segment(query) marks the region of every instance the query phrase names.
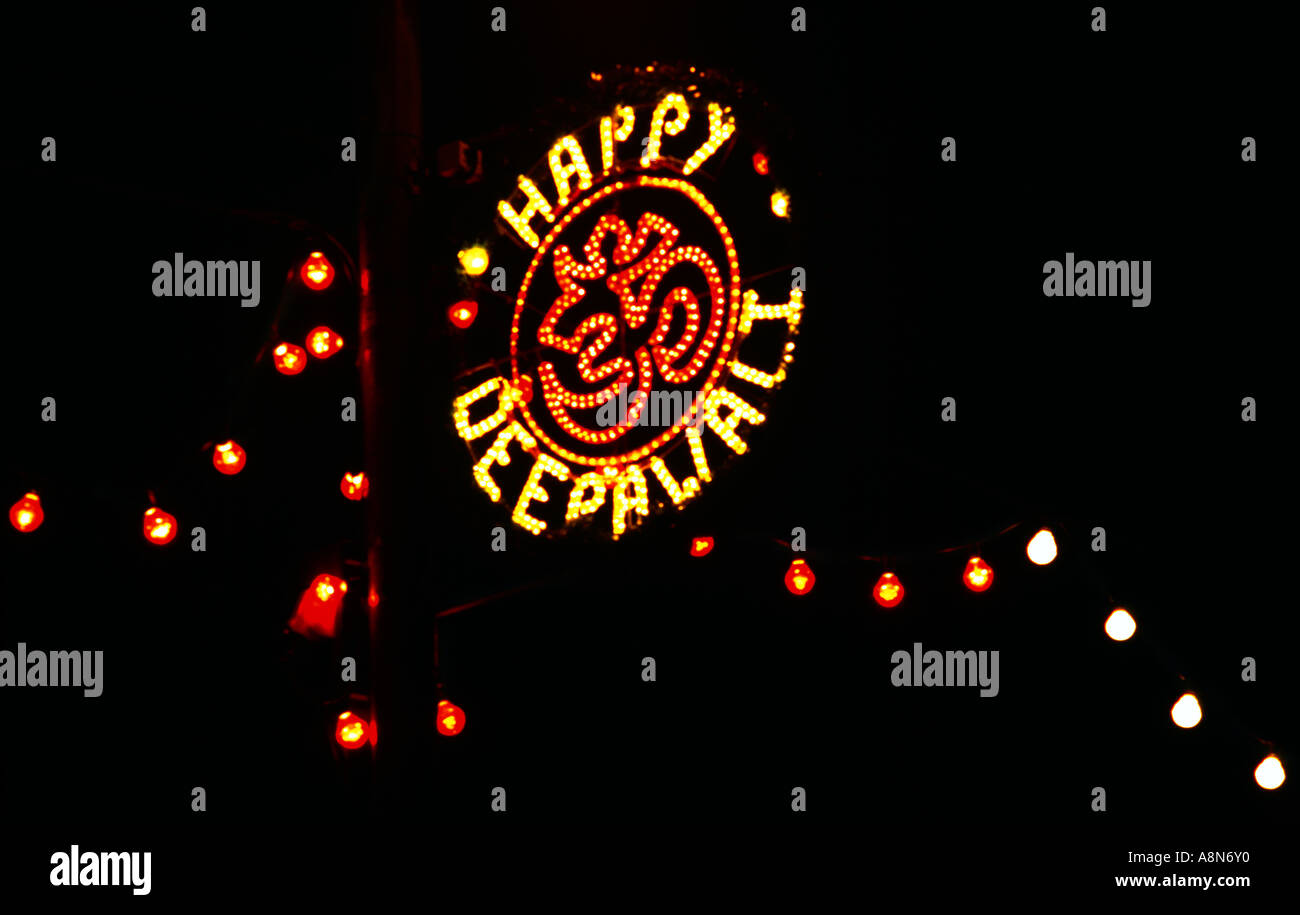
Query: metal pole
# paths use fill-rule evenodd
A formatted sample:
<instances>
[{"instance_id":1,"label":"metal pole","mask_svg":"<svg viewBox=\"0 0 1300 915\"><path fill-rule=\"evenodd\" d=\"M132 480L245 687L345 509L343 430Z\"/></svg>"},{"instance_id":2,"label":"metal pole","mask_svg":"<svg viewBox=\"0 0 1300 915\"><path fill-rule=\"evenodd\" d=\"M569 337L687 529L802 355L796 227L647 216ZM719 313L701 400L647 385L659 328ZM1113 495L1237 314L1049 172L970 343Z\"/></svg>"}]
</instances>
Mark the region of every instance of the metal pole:
<instances>
[{"instance_id":1,"label":"metal pole","mask_svg":"<svg viewBox=\"0 0 1300 915\"><path fill-rule=\"evenodd\" d=\"M367 469L372 478L367 517L368 563L371 577L370 614L372 704L377 728L375 748L376 800L381 813L427 810L433 775L433 600L430 585L437 575L429 543L420 537L434 500L430 469L420 464L422 424L431 385L421 383L441 360L421 340L430 289L412 181L422 163L421 80L414 3L388 0L372 7L373 134L358 154L370 167L361 205L360 262L362 272L361 323L361 366Z\"/></svg>"}]
</instances>

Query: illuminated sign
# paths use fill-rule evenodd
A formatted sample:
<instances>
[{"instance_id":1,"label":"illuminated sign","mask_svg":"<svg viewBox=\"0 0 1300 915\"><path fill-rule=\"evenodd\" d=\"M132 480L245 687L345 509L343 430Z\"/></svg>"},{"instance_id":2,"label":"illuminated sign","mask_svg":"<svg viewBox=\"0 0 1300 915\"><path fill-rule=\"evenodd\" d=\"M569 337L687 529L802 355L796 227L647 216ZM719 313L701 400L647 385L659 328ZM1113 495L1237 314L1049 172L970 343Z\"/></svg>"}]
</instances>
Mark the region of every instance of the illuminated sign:
<instances>
[{"instance_id":1,"label":"illuminated sign","mask_svg":"<svg viewBox=\"0 0 1300 915\"><path fill-rule=\"evenodd\" d=\"M457 434L471 446L473 478L492 501L513 504L512 521L534 534L596 523L617 538L660 506L683 506L699 495L723 457L746 453L749 431L766 420L764 399L785 378L804 305L801 282L790 282L791 270L762 265L747 282L738 245L714 194L728 194L730 181L709 171L737 139L736 115L718 102L689 104L683 92L667 92L651 106L620 105L586 129L558 139L532 176L519 175L516 189L497 205L503 228L531 257L514 300L507 350L488 375L455 398L452 417ZM745 187L765 221L764 232L788 232L788 196L772 184L765 168L747 170ZM530 469L511 493L503 493L499 470L522 458ZM768 203L778 195L786 202L779 210Z\"/></svg>"}]
</instances>

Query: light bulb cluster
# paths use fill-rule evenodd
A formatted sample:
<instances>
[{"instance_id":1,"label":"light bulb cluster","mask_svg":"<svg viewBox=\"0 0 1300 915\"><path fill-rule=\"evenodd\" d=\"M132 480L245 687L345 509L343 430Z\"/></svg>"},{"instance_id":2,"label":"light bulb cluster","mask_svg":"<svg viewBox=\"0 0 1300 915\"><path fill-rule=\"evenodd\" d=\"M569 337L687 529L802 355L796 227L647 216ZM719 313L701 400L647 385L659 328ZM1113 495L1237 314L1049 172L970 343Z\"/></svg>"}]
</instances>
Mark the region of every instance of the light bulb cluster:
<instances>
[{"instance_id":1,"label":"light bulb cluster","mask_svg":"<svg viewBox=\"0 0 1300 915\"><path fill-rule=\"evenodd\" d=\"M277 371L285 375L297 375L306 369L308 362L308 352L320 359L327 359L344 348L344 338L327 326L317 326L309 332L306 339L306 348L287 342L281 342L272 349L273 363Z\"/></svg>"}]
</instances>

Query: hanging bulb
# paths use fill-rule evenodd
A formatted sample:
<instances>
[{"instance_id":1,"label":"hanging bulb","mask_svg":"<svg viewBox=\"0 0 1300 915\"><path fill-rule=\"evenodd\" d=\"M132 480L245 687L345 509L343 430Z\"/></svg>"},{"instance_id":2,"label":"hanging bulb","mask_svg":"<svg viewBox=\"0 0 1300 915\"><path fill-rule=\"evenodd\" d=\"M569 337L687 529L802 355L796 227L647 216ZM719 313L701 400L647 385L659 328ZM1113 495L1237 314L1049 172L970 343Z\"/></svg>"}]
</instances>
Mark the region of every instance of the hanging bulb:
<instances>
[{"instance_id":1,"label":"hanging bulb","mask_svg":"<svg viewBox=\"0 0 1300 915\"><path fill-rule=\"evenodd\" d=\"M288 623L290 629L309 638L324 637L333 637L336 631L338 618L348 586L346 581L339 577L328 574L320 574L302 594L295 614Z\"/></svg>"},{"instance_id":2,"label":"hanging bulb","mask_svg":"<svg viewBox=\"0 0 1300 915\"><path fill-rule=\"evenodd\" d=\"M1200 705L1195 695L1191 693L1186 693L1175 703L1171 710L1171 717L1176 725L1185 729L1190 729L1200 723L1202 716Z\"/></svg>"},{"instance_id":3,"label":"hanging bulb","mask_svg":"<svg viewBox=\"0 0 1300 915\"><path fill-rule=\"evenodd\" d=\"M280 343L273 351L274 365L279 372L286 375L296 375L305 369L307 360L305 351L296 345L287 343Z\"/></svg>"},{"instance_id":4,"label":"hanging bulb","mask_svg":"<svg viewBox=\"0 0 1300 915\"><path fill-rule=\"evenodd\" d=\"M901 603L904 595L904 589L898 577L893 572L885 572L878 580L873 590L873 597L880 606L886 608L892 608Z\"/></svg>"},{"instance_id":5,"label":"hanging bulb","mask_svg":"<svg viewBox=\"0 0 1300 915\"><path fill-rule=\"evenodd\" d=\"M796 559L790 565L784 579L787 590L796 595L803 595L808 593L815 584L816 578L808 564L803 559Z\"/></svg>"},{"instance_id":6,"label":"hanging bulb","mask_svg":"<svg viewBox=\"0 0 1300 915\"><path fill-rule=\"evenodd\" d=\"M12 526L17 530L24 533L32 532L41 526L44 516L39 497L35 492L28 492L12 506L9 512L9 518Z\"/></svg>"},{"instance_id":7,"label":"hanging bulb","mask_svg":"<svg viewBox=\"0 0 1300 915\"><path fill-rule=\"evenodd\" d=\"M313 251L301 267L300 276L305 285L312 290L321 291L329 287L334 279L334 268L321 251Z\"/></svg>"},{"instance_id":8,"label":"hanging bulb","mask_svg":"<svg viewBox=\"0 0 1300 915\"><path fill-rule=\"evenodd\" d=\"M1281 786L1285 779L1285 771L1280 759L1275 755L1269 755L1261 761L1255 770L1254 775L1256 781L1259 786L1267 790L1273 790Z\"/></svg>"},{"instance_id":9,"label":"hanging bulb","mask_svg":"<svg viewBox=\"0 0 1300 915\"><path fill-rule=\"evenodd\" d=\"M708 554L712 550L714 545L714 541L712 537L697 537L692 539L690 551L690 555L694 557L701 557Z\"/></svg>"},{"instance_id":10,"label":"hanging bulb","mask_svg":"<svg viewBox=\"0 0 1300 915\"><path fill-rule=\"evenodd\" d=\"M979 557L972 557L967 564L963 576L963 581L968 588L975 592L984 592L991 586L993 579L993 571L990 566Z\"/></svg>"},{"instance_id":11,"label":"hanging bulb","mask_svg":"<svg viewBox=\"0 0 1300 915\"><path fill-rule=\"evenodd\" d=\"M225 475L236 475L244 468L246 461L246 454L243 448L232 440L215 445L213 453L213 465L221 473Z\"/></svg>"},{"instance_id":12,"label":"hanging bulb","mask_svg":"<svg viewBox=\"0 0 1300 915\"><path fill-rule=\"evenodd\" d=\"M454 736L458 734L464 729L466 721L463 710L445 699L438 702L436 717L437 731L444 736Z\"/></svg>"},{"instance_id":13,"label":"hanging bulb","mask_svg":"<svg viewBox=\"0 0 1300 915\"><path fill-rule=\"evenodd\" d=\"M371 729L365 720L350 711L345 711L339 715L336 725L335 738L340 745L347 749L355 749L363 746L370 741Z\"/></svg>"},{"instance_id":14,"label":"hanging bulb","mask_svg":"<svg viewBox=\"0 0 1300 915\"><path fill-rule=\"evenodd\" d=\"M178 531L177 521L173 516L153 506L144 513L143 522L143 532L145 537L149 542L159 545L164 545L171 542L175 537Z\"/></svg>"},{"instance_id":15,"label":"hanging bulb","mask_svg":"<svg viewBox=\"0 0 1300 915\"><path fill-rule=\"evenodd\" d=\"M756 173L760 175L767 175L769 171L769 162L767 157L762 151L753 153L752 160L752 164Z\"/></svg>"},{"instance_id":16,"label":"hanging bulb","mask_svg":"<svg viewBox=\"0 0 1300 915\"><path fill-rule=\"evenodd\" d=\"M1044 528L1036 533L1027 545L1026 551L1030 561L1040 566L1049 564L1057 558L1057 545L1051 532Z\"/></svg>"},{"instance_id":17,"label":"hanging bulb","mask_svg":"<svg viewBox=\"0 0 1300 915\"><path fill-rule=\"evenodd\" d=\"M369 481L364 472L358 472L354 474L345 473L341 481L340 488L343 495L349 500L358 501L365 498L368 494L369 488Z\"/></svg>"},{"instance_id":18,"label":"hanging bulb","mask_svg":"<svg viewBox=\"0 0 1300 915\"><path fill-rule=\"evenodd\" d=\"M1117 608L1107 618L1104 625L1105 632L1113 640L1122 642L1127 640L1134 635L1136 628L1135 620L1128 611L1122 608Z\"/></svg>"},{"instance_id":19,"label":"hanging bulb","mask_svg":"<svg viewBox=\"0 0 1300 915\"><path fill-rule=\"evenodd\" d=\"M481 245L458 251L458 258L464 271L471 276L477 276L482 274L487 270L489 262L488 252Z\"/></svg>"},{"instance_id":20,"label":"hanging bulb","mask_svg":"<svg viewBox=\"0 0 1300 915\"><path fill-rule=\"evenodd\" d=\"M309 332L306 342L308 350L315 356L322 359L328 358L343 348L344 344L343 338L326 326L318 326Z\"/></svg>"},{"instance_id":21,"label":"hanging bulb","mask_svg":"<svg viewBox=\"0 0 1300 915\"><path fill-rule=\"evenodd\" d=\"M461 300L448 308L448 317L452 324L458 328L465 329L472 325L476 317L478 308L476 302L472 300Z\"/></svg>"},{"instance_id":22,"label":"hanging bulb","mask_svg":"<svg viewBox=\"0 0 1300 915\"><path fill-rule=\"evenodd\" d=\"M787 218L789 213L790 198L784 191L779 190L772 193L770 200L772 213L781 218Z\"/></svg>"}]
</instances>

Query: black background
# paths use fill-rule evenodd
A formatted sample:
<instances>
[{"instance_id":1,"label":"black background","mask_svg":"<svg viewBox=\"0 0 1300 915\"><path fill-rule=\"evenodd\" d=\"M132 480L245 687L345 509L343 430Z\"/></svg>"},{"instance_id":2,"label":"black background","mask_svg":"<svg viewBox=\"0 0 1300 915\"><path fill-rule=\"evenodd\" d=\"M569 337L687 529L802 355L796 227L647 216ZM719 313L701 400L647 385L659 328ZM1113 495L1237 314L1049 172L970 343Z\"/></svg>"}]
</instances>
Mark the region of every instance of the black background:
<instances>
[{"instance_id":1,"label":"black background","mask_svg":"<svg viewBox=\"0 0 1300 915\"><path fill-rule=\"evenodd\" d=\"M427 334L439 339L455 289L454 252L472 238L507 246L491 216L519 169L592 114L589 72L668 59L724 69L767 101L774 172L789 189L808 287L797 361L745 455L693 505L615 544L532 540L473 485L470 458L449 428L454 363L411 366L410 451L429 460L422 523L402 533L429 564L429 613L511 591L445 621L441 679L470 722L460 737L437 743L428 783L408 807L417 839L445 847L474 823L505 829L488 807L493 785L509 789L509 823L663 826L765 822L786 839L822 823L846 826L851 849L886 848L872 880L984 861L996 880L1062 875L1084 887L1110 884L1132 848L1250 850L1252 866L1196 869L1269 881L1294 840L1294 785L1263 793L1251 780L1267 740L1295 747L1288 523L1296 491L1286 467L1284 212L1295 200L1285 144L1280 24L1260 9L1148 15L1108 6L1108 32L1092 33L1088 4L1035 12L950 7L854 13L810 6L808 33L791 33L786 5L508 6L508 32L491 33L489 7L420 8L426 150L463 138L484 149L484 179L471 187L418 175L432 284ZM396 813L377 806L367 758L341 758L332 740L339 655L365 657L363 505L343 501L337 479L362 465L362 431L338 421L340 397L358 397L356 277L343 275L320 297L284 280L310 249L354 251L371 106L363 7L208 8L207 33L190 32L188 8L16 13L5 68L8 251L3 474L10 500L38 488L48 517L37 534L4 536L0 648L105 650L105 696L90 702L72 690L5 690L1 794L17 891L48 886L48 854L70 846L155 850L155 893L219 879L202 853L233 837L279 881L285 856L322 843L343 858ZM890 654L919 640L928 648L1000 650L1001 695L890 687ZM263 303L152 297L150 265L179 251L199 259L261 258ZM1152 302L1042 296L1042 264L1069 251L1081 259L1152 260ZM311 575L333 568L354 576L339 643L308 643L283 629ZM293 379L275 374L263 349L320 323L340 329L348 348ZM206 527L208 552L148 546L138 532L149 491L188 528ZM792 526L805 527L817 587L800 599L782 587ZM998 577L983 596L959 586L965 552L939 553L1021 524L981 548ZM891 613L870 602L881 554L895 555L908 597ZM250 450L241 476L219 478L203 445L233 436ZM1043 569L1024 561L1024 540L1044 522L1056 530L1062 559ZM1199 693L1206 720L1191 732L1171 725L1168 707L1188 687ZM1100 624L1116 603L1133 610L1139 634L1125 645L1106 640ZM339 162L339 137L358 136L361 164ZM718 539L703 561L685 554L695 534ZM488 549L496 524L511 529L507 553ZM941 397L957 398L958 423L939 422ZM39 161L41 137L57 137L58 162ZM958 162L940 162L941 137L957 137ZM1257 398L1259 423L1240 422L1242 397ZM45 395L58 398L58 423L39 422ZM190 812L192 786L208 789L208 812ZM1088 551L1093 526L1108 530L1108 552ZM808 789L807 813L789 811L794 785ZM1240 681L1242 657L1257 659L1259 682ZM1259 141L1259 162L1240 161L1245 135ZM1095 785L1107 787L1107 813L1089 811ZM658 682L640 681L642 657L656 657Z\"/></svg>"}]
</instances>

